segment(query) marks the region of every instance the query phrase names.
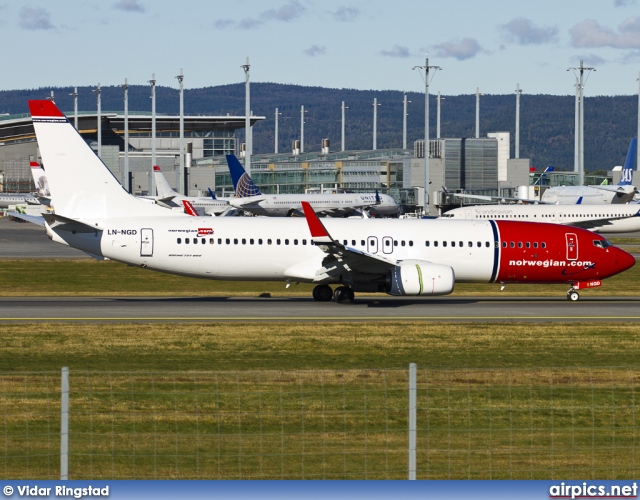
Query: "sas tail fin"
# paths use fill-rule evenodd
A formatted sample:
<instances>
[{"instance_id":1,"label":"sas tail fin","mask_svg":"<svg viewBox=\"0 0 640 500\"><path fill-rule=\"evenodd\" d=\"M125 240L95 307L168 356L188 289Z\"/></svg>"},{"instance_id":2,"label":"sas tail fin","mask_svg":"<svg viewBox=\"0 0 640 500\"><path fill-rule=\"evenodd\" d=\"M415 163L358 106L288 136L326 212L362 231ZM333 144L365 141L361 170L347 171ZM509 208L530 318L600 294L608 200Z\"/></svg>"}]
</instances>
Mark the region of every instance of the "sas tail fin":
<instances>
[{"instance_id":1,"label":"sas tail fin","mask_svg":"<svg viewBox=\"0 0 640 500\"><path fill-rule=\"evenodd\" d=\"M226 157L233 183L236 195L236 197L244 197L257 196L262 194L251 178L242 166L235 155L227 155Z\"/></svg>"},{"instance_id":2,"label":"sas tail fin","mask_svg":"<svg viewBox=\"0 0 640 500\"><path fill-rule=\"evenodd\" d=\"M617 184L621 186L626 185L632 185L633 179L633 171L635 163L637 147L637 139L632 137L629 147L625 163L623 167L620 182Z\"/></svg>"},{"instance_id":3,"label":"sas tail fin","mask_svg":"<svg viewBox=\"0 0 640 500\"><path fill-rule=\"evenodd\" d=\"M52 194L51 203L57 214L75 220L91 222L100 219L133 215L142 216L162 216L167 217L184 215L137 199L128 193L53 102L49 100L31 100L29 105L38 144L43 163L46 167L47 180Z\"/></svg>"}]
</instances>

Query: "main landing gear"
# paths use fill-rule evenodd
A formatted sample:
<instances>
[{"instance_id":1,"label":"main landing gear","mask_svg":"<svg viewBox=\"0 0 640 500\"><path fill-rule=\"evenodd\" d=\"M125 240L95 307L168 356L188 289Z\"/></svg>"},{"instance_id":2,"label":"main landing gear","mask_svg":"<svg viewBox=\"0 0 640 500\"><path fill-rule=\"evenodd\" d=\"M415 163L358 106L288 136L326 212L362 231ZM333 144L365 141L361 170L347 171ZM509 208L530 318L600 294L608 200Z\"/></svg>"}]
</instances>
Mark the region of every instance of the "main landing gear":
<instances>
[{"instance_id":1,"label":"main landing gear","mask_svg":"<svg viewBox=\"0 0 640 500\"><path fill-rule=\"evenodd\" d=\"M333 297L337 303L353 302L355 297L352 289L345 286L338 287L334 292L329 285L318 285L313 290L313 298L317 301L330 301Z\"/></svg>"}]
</instances>

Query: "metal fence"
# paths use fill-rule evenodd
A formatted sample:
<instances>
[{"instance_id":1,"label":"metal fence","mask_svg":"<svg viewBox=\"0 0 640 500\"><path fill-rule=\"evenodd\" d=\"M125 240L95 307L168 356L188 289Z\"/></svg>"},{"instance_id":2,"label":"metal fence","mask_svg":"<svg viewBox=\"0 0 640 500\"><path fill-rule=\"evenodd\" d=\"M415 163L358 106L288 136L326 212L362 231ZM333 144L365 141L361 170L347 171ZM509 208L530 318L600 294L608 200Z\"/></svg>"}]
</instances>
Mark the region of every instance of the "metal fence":
<instances>
[{"instance_id":1,"label":"metal fence","mask_svg":"<svg viewBox=\"0 0 640 500\"><path fill-rule=\"evenodd\" d=\"M421 479L630 479L638 475L635 383L639 379L640 369L612 368L341 370L210 372L112 372L76 371L0 374L0 473L5 478L36 479L165 479L405 479L412 476Z\"/></svg>"}]
</instances>

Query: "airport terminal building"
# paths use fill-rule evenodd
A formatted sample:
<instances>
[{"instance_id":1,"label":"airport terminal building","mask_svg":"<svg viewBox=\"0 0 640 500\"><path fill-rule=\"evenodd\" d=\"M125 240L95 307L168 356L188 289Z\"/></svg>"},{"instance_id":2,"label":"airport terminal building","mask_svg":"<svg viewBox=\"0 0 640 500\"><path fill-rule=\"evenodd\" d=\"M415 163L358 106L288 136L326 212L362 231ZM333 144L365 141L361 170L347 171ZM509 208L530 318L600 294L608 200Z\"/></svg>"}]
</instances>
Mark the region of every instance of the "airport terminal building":
<instances>
[{"instance_id":1,"label":"airport terminal building","mask_svg":"<svg viewBox=\"0 0 640 500\"><path fill-rule=\"evenodd\" d=\"M238 154L243 160L243 145L238 143L237 131L245 127L245 116L184 116L184 143L190 152L184 158L185 174L183 183L180 178L180 116L156 114L155 120L156 136L152 141L152 116L148 113L102 112L100 118L101 141L98 141L98 117L97 112L66 114L79 132L101 157L117 178L135 194L148 194L153 187L152 172L152 152L155 141L156 164L160 166L168 180L176 189L193 196L207 195L209 187L218 195L230 195L234 191L225 160L225 154ZM386 149L355 151L331 151L328 138L319 152L301 152L293 146L290 152L277 154L254 154L251 158L251 176L264 193L296 193L325 190L380 191L390 194L402 205L405 212L414 211L424 205L425 163L423 141L416 141L411 149ZM429 212L435 216L442 208L460 204L459 199L453 199L448 193L465 191L485 195L516 196L518 186L533 184L529 160L510 158L510 133L497 131L482 138L444 138L431 140L429 144L429 186L427 193ZM38 159L38 149L30 115L0 117L0 180L4 192L29 192L34 189L29 169L29 161ZM251 116L251 126L261 123L265 117Z\"/></svg>"}]
</instances>

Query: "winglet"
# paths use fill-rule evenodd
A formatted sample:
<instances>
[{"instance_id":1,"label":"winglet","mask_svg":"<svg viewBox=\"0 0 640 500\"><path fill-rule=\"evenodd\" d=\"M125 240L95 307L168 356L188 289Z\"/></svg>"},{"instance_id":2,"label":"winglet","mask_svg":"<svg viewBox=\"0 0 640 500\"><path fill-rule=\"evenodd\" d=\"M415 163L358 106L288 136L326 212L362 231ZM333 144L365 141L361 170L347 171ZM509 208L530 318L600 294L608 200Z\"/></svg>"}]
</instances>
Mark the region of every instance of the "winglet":
<instances>
[{"instance_id":1,"label":"winglet","mask_svg":"<svg viewBox=\"0 0 640 500\"><path fill-rule=\"evenodd\" d=\"M577 204L579 205L582 204L583 198L584 197L580 196L576 203Z\"/></svg>"},{"instance_id":2,"label":"winglet","mask_svg":"<svg viewBox=\"0 0 640 500\"><path fill-rule=\"evenodd\" d=\"M214 193L211 188L208 188L209 193L211 197L213 200L217 200L217 199Z\"/></svg>"},{"instance_id":3,"label":"winglet","mask_svg":"<svg viewBox=\"0 0 640 500\"><path fill-rule=\"evenodd\" d=\"M184 199L182 201L184 208L184 210L187 215L194 216L198 216L198 214L191 203L188 200Z\"/></svg>"},{"instance_id":4,"label":"winglet","mask_svg":"<svg viewBox=\"0 0 640 500\"><path fill-rule=\"evenodd\" d=\"M334 242L326 229L308 202L302 201L301 203L303 208L304 214L309 227L313 242L318 245L321 244L332 244Z\"/></svg>"},{"instance_id":5,"label":"winglet","mask_svg":"<svg viewBox=\"0 0 640 500\"><path fill-rule=\"evenodd\" d=\"M377 189L375 191L375 196L376 204L380 204L381 203L381 199Z\"/></svg>"}]
</instances>

